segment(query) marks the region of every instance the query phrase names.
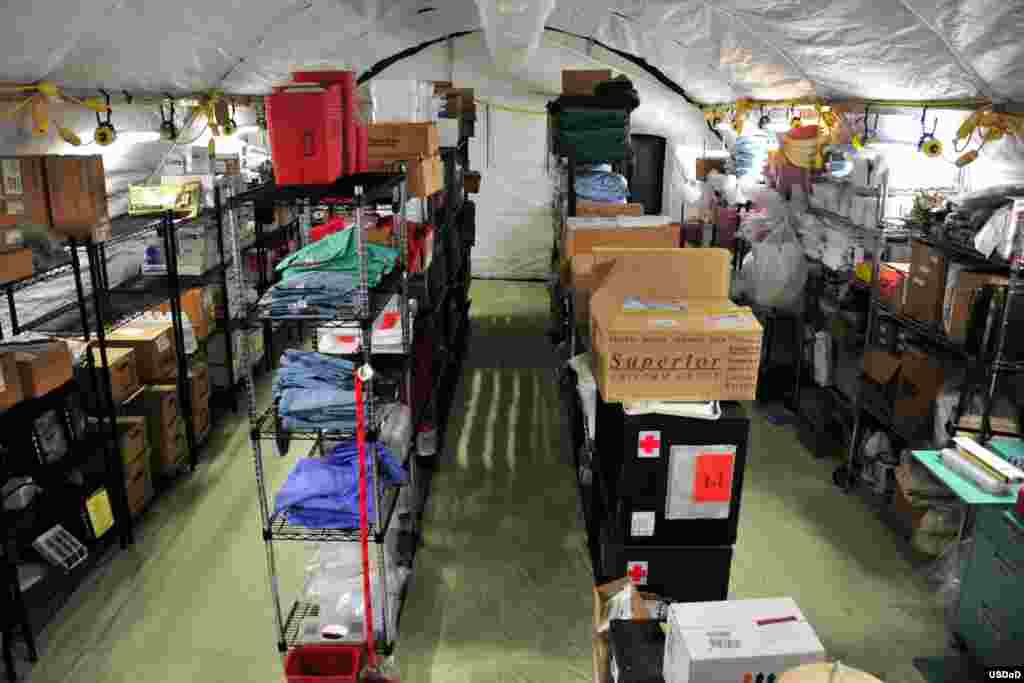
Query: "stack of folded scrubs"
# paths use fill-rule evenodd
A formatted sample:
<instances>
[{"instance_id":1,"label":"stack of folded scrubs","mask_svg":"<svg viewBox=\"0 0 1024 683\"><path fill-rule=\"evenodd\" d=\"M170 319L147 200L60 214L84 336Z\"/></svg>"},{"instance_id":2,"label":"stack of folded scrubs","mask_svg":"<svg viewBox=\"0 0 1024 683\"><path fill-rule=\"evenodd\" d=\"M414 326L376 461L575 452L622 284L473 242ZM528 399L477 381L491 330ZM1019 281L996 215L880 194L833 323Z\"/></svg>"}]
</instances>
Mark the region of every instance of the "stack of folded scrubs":
<instances>
[{"instance_id":1,"label":"stack of folded scrubs","mask_svg":"<svg viewBox=\"0 0 1024 683\"><path fill-rule=\"evenodd\" d=\"M273 386L273 394L282 428L287 431L305 431L350 432L355 429L356 405L354 386L353 363L348 360L326 356L319 353L287 349L281 357L281 366L276 375Z\"/></svg>"},{"instance_id":2,"label":"stack of folded scrubs","mask_svg":"<svg viewBox=\"0 0 1024 683\"><path fill-rule=\"evenodd\" d=\"M311 528L354 529L359 528L359 476L358 453L355 441L348 441L339 445L323 458L300 459L277 494L275 502L275 517L286 513L290 524ZM376 457L384 486L393 486L407 483L407 474L401 465L383 445L368 444L366 462L368 519L376 520L376 509L373 462Z\"/></svg>"},{"instance_id":3,"label":"stack of folded scrubs","mask_svg":"<svg viewBox=\"0 0 1024 683\"><path fill-rule=\"evenodd\" d=\"M264 316L286 319L291 318L308 318L335 319L360 306L357 275L346 272L322 271L307 271L297 273L269 289L259 301L259 313Z\"/></svg>"}]
</instances>

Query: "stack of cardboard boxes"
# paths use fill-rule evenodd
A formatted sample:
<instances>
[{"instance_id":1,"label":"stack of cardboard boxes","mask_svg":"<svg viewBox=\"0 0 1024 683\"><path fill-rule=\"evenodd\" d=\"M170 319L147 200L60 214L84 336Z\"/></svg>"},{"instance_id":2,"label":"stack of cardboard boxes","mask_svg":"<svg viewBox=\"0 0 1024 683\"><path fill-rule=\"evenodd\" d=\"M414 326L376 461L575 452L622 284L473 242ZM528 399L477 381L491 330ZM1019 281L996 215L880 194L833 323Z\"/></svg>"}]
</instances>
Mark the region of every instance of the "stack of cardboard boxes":
<instances>
[{"instance_id":1,"label":"stack of cardboard boxes","mask_svg":"<svg viewBox=\"0 0 1024 683\"><path fill-rule=\"evenodd\" d=\"M22 247L20 226L42 227L58 236L103 241L110 237L104 167L101 156L50 156L0 157L0 282L7 282L31 276L33 272L32 250Z\"/></svg>"},{"instance_id":2,"label":"stack of cardboard boxes","mask_svg":"<svg viewBox=\"0 0 1024 683\"><path fill-rule=\"evenodd\" d=\"M118 441L124 468L128 507L133 517L138 517L153 496L153 483L146 418L139 416L121 416L117 420Z\"/></svg>"},{"instance_id":3,"label":"stack of cardboard boxes","mask_svg":"<svg viewBox=\"0 0 1024 683\"><path fill-rule=\"evenodd\" d=\"M408 192L411 197L428 197L444 188L444 167L439 155L440 139L437 125L433 123L409 123L381 123L368 125L368 142L369 168L374 171L397 171L403 163L406 167Z\"/></svg>"}]
</instances>

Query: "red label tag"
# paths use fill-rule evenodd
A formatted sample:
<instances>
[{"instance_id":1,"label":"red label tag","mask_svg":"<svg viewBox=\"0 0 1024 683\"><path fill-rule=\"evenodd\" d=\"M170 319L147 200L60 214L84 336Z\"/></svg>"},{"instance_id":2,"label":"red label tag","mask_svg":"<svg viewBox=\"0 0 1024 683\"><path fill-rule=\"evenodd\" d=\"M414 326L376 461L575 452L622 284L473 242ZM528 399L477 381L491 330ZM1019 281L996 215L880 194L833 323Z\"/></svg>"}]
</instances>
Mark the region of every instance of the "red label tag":
<instances>
[{"instance_id":1,"label":"red label tag","mask_svg":"<svg viewBox=\"0 0 1024 683\"><path fill-rule=\"evenodd\" d=\"M724 453L703 453L698 456L696 462L696 473L694 481L694 502L729 502L731 498L731 489L735 454Z\"/></svg>"},{"instance_id":2,"label":"red label tag","mask_svg":"<svg viewBox=\"0 0 1024 683\"><path fill-rule=\"evenodd\" d=\"M387 312L382 317L381 324L378 329L385 330L394 328L398 323L400 319L400 314L396 312Z\"/></svg>"},{"instance_id":3,"label":"red label tag","mask_svg":"<svg viewBox=\"0 0 1024 683\"><path fill-rule=\"evenodd\" d=\"M335 339L337 343L342 344L352 344L356 342L356 336L351 336L335 335Z\"/></svg>"}]
</instances>

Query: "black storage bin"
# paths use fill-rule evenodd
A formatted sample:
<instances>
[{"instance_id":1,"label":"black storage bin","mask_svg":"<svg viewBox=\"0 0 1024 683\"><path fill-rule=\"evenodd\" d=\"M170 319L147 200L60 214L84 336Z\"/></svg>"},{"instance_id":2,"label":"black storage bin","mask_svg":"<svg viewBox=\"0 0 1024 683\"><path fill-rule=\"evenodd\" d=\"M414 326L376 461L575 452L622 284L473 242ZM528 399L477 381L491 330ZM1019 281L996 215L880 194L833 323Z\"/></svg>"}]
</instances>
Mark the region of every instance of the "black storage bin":
<instances>
[{"instance_id":1,"label":"black storage bin","mask_svg":"<svg viewBox=\"0 0 1024 683\"><path fill-rule=\"evenodd\" d=\"M596 437L597 463L610 506L607 524L615 541L635 545L662 546L728 546L736 542L751 419L739 403L722 403L722 417L715 421L653 414L634 416L625 415L621 404L605 403L599 396ZM717 448L702 453L698 447L725 446L734 452L730 487L728 470L713 466L729 453ZM687 461L695 462L691 479L670 476L670 468L676 458L687 458L679 463L681 471ZM697 463L708 465L699 476L717 476L724 491L699 485ZM719 518L683 518L689 514L708 514L713 509L727 516ZM676 502L668 519L670 492ZM701 504L699 508L690 503L678 504L683 498ZM640 457L641 449L649 449L645 457Z\"/></svg>"},{"instance_id":2,"label":"black storage bin","mask_svg":"<svg viewBox=\"0 0 1024 683\"><path fill-rule=\"evenodd\" d=\"M631 576L641 589L677 602L723 601L727 599L733 547L729 546L708 547L692 546L649 546L627 545L610 540L606 529L601 542L600 555L603 576L609 579Z\"/></svg>"},{"instance_id":3,"label":"black storage bin","mask_svg":"<svg viewBox=\"0 0 1024 683\"><path fill-rule=\"evenodd\" d=\"M609 646L610 656L615 665L609 669L618 671L618 683L664 683L662 671L665 643L665 634L658 621L635 621L616 619L609 623Z\"/></svg>"}]
</instances>

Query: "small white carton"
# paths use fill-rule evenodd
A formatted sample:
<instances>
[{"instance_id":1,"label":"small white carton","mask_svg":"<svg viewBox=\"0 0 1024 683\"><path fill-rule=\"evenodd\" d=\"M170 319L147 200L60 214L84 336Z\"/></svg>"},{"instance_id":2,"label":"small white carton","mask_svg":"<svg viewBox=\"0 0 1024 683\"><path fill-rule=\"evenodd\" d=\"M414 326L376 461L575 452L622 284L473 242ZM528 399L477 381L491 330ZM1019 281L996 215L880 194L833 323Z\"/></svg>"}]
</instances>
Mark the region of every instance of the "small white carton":
<instances>
[{"instance_id":1,"label":"small white carton","mask_svg":"<svg viewBox=\"0 0 1024 683\"><path fill-rule=\"evenodd\" d=\"M758 674L763 674L761 680L767 680L770 674L780 677L781 673L804 664L824 661L826 654L822 644L793 599L789 598L764 599L672 604L669 608L669 632L666 639L663 672L665 683L743 683L749 680L758 680Z\"/></svg>"}]
</instances>

